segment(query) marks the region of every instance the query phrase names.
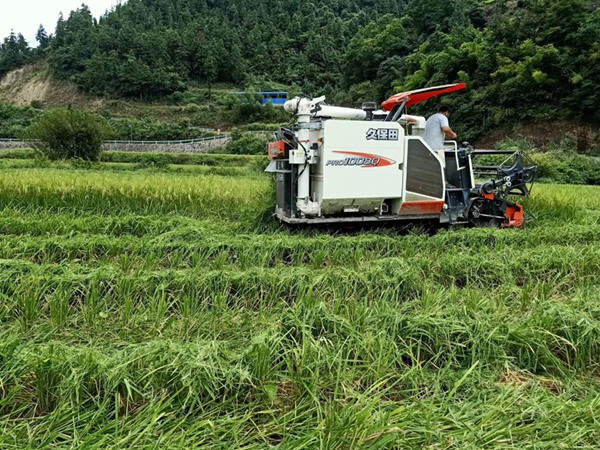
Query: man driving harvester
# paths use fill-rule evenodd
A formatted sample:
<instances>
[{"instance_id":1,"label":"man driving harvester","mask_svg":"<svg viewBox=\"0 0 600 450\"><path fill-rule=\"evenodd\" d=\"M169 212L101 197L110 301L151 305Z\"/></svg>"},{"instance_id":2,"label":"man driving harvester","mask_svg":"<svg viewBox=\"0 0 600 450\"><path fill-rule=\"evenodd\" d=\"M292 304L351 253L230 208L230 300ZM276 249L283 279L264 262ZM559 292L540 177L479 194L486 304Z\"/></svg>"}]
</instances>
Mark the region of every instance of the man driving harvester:
<instances>
[{"instance_id":1,"label":"man driving harvester","mask_svg":"<svg viewBox=\"0 0 600 450\"><path fill-rule=\"evenodd\" d=\"M445 105L441 105L438 109L436 113L431 116L427 119L423 138L432 149L438 151L442 151L441 157L443 162L444 158L443 152L445 139L456 139L457 135L449 126L448 118L450 113L449 107Z\"/></svg>"}]
</instances>

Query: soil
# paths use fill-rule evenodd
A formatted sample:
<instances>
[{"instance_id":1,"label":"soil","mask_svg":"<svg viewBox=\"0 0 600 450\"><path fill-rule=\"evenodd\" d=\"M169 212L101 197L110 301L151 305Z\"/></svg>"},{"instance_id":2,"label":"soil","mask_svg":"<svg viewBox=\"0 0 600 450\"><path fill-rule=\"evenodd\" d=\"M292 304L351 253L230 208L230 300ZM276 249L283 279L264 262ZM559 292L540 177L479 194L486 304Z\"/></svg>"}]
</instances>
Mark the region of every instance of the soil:
<instances>
[{"instance_id":1,"label":"soil","mask_svg":"<svg viewBox=\"0 0 600 450\"><path fill-rule=\"evenodd\" d=\"M45 68L39 65L28 65L10 72L0 79L0 101L17 105L28 105L38 103L43 107L73 106L92 109L101 108L104 100L88 96L79 91L75 84L67 80L58 80L50 77Z\"/></svg>"},{"instance_id":2,"label":"soil","mask_svg":"<svg viewBox=\"0 0 600 450\"><path fill-rule=\"evenodd\" d=\"M475 143L476 148L484 149L492 149L496 148L500 142L509 138L517 140L522 139L526 140L535 148L542 150L548 150L558 145L563 142L567 141L567 147L575 147L579 153L585 153L591 150L600 148L600 129L598 126L582 124L571 120L548 120L546 121L534 121L527 123L521 123L513 127L501 128L496 130Z\"/></svg>"}]
</instances>

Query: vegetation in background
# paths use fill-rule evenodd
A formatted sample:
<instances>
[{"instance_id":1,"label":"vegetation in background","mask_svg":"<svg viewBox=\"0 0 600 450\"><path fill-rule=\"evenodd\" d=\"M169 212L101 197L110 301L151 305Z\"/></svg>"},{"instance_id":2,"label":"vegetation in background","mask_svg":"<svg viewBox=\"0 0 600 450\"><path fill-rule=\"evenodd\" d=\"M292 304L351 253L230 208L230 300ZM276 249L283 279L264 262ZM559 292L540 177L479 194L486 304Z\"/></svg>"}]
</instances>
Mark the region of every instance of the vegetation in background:
<instances>
[{"instance_id":1,"label":"vegetation in background","mask_svg":"<svg viewBox=\"0 0 600 450\"><path fill-rule=\"evenodd\" d=\"M274 106L272 103L262 104L262 95L250 92L248 92L243 95L229 95L224 98L224 105L230 113L229 122L235 124L262 123L275 123L290 120L290 115L280 106Z\"/></svg>"},{"instance_id":2,"label":"vegetation in background","mask_svg":"<svg viewBox=\"0 0 600 450\"><path fill-rule=\"evenodd\" d=\"M0 104L0 137L5 138L13 138L19 135L22 135L26 128L30 126L37 117L39 117L42 111L31 106L21 107L8 104Z\"/></svg>"},{"instance_id":3,"label":"vegetation in background","mask_svg":"<svg viewBox=\"0 0 600 450\"><path fill-rule=\"evenodd\" d=\"M107 120L108 136L118 140L172 140L191 139L201 137L211 133L207 128L196 125L187 112L178 115L171 112L167 114L168 117L159 119L144 114L143 118L132 117L128 118L114 117L110 110L104 109L98 113ZM0 138L16 138L22 136L27 128L45 111L33 106L17 106L6 104L0 104ZM229 112L220 110L220 114L229 114ZM53 107L45 110L52 111ZM157 108L154 113L160 110Z\"/></svg>"},{"instance_id":4,"label":"vegetation in background","mask_svg":"<svg viewBox=\"0 0 600 450\"><path fill-rule=\"evenodd\" d=\"M16 33L12 31L9 36L5 37L0 45L0 78L12 70L17 69L23 66L37 61L44 56L53 37L47 33L43 26L40 25L36 34L37 47L32 49L21 33Z\"/></svg>"},{"instance_id":5,"label":"vegetation in background","mask_svg":"<svg viewBox=\"0 0 600 450\"><path fill-rule=\"evenodd\" d=\"M226 146L226 152L231 154L260 155L264 155L266 152L268 136L261 134L257 134L250 132L244 132L234 129Z\"/></svg>"},{"instance_id":6,"label":"vegetation in background","mask_svg":"<svg viewBox=\"0 0 600 450\"><path fill-rule=\"evenodd\" d=\"M96 111L108 121L112 138L120 140L170 140L191 139L219 133L234 126L247 130L276 130L280 124L288 124L293 117L280 107L270 104L262 105L262 97L255 94L239 95L232 94L232 86L220 86L218 90L214 89L209 96L206 89L195 88L181 96L174 96L161 102L145 103L134 101L108 100ZM30 106L17 106L0 103L0 138L14 138L20 135L42 112L52 110L52 107L45 107L40 101L32 101ZM203 104L192 103L196 101Z\"/></svg>"},{"instance_id":7,"label":"vegetation in background","mask_svg":"<svg viewBox=\"0 0 600 450\"><path fill-rule=\"evenodd\" d=\"M21 67L32 62L36 59L34 50L29 47L29 45L21 33L16 34L11 31L10 35L4 38L3 41L0 45L0 78L10 71Z\"/></svg>"},{"instance_id":8,"label":"vegetation in background","mask_svg":"<svg viewBox=\"0 0 600 450\"><path fill-rule=\"evenodd\" d=\"M109 132L108 124L105 119L98 115L80 110L68 109L55 109L40 116L25 132L25 136L32 146L44 156L50 159L79 159L89 161L97 161L102 151L102 145Z\"/></svg>"},{"instance_id":9,"label":"vegetation in background","mask_svg":"<svg viewBox=\"0 0 600 450\"><path fill-rule=\"evenodd\" d=\"M174 140L191 139L204 136L208 133L200 128L194 126L185 118L177 122L168 122L160 121L150 117L147 117L142 119L120 118L111 119L108 124L111 129L111 134L115 139L126 140Z\"/></svg>"},{"instance_id":10,"label":"vegetation in background","mask_svg":"<svg viewBox=\"0 0 600 450\"><path fill-rule=\"evenodd\" d=\"M85 5L59 19L54 37L42 30L37 40L45 45L42 52L29 49L21 36L11 34L0 48L0 67L13 68L44 56L54 76L72 80L89 93L116 98L185 100L187 91L198 86L207 87L202 104L212 100L211 89L220 83L262 90L274 88L312 95L327 95L329 102L357 105L366 100L380 100L397 91L453 82L467 82L468 91L442 100L453 107L454 126L463 139L473 141L493 129L530 119L551 120L560 116L592 125L600 123L597 87L600 83L599 55L600 29L600 9L594 0L567 0L550 4L544 0L500 1L466 0L435 0L425 3L415 0L364 2L353 0L311 2L266 0L240 1L134 0L120 5L96 22ZM218 111L199 109L194 119L196 127L250 122L280 122L280 117L253 117L253 113L270 116L261 110L242 111L250 105L238 106L220 119ZM437 106L431 102L415 109L415 113L428 114Z\"/></svg>"}]
</instances>

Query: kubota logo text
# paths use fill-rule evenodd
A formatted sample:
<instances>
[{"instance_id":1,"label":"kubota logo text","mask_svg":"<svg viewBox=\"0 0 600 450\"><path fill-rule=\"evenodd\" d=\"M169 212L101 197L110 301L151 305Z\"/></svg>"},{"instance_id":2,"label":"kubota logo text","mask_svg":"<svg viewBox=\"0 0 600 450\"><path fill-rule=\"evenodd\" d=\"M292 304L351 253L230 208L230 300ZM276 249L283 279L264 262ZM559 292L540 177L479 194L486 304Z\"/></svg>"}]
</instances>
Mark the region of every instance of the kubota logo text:
<instances>
[{"instance_id":1,"label":"kubota logo text","mask_svg":"<svg viewBox=\"0 0 600 450\"><path fill-rule=\"evenodd\" d=\"M334 151L333 153L349 155L342 159L328 160L326 162L326 166L360 166L364 168L382 167L391 165L396 163L392 159L372 154L358 152L342 151Z\"/></svg>"}]
</instances>

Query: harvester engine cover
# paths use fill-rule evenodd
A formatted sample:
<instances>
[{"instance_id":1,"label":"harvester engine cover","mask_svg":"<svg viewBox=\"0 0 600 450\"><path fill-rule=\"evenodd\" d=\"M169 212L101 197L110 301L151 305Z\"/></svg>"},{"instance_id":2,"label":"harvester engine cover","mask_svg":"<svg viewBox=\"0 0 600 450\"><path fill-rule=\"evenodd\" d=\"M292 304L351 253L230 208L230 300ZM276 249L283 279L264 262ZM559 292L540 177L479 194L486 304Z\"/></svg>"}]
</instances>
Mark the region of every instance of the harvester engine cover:
<instances>
[{"instance_id":1,"label":"harvester engine cover","mask_svg":"<svg viewBox=\"0 0 600 450\"><path fill-rule=\"evenodd\" d=\"M447 141L444 150L434 150L423 140L425 118L406 114L407 107L436 96L466 88L464 84L452 84L396 94L382 104L383 110L377 110L374 103L365 103L362 110L326 105L323 97L313 99L297 97L286 102L283 108L298 118L294 126L278 130L275 142L269 143L268 154L271 161L266 171L276 174L276 217L282 221L291 224L346 223L431 220L448 225L497 226L508 227L521 226L524 222L523 206L508 199L514 196L528 196L536 175L536 166L523 164L529 160L520 152L476 151L466 143ZM477 183L474 177L474 157L481 155L505 154L509 157L498 166L479 166L487 171L493 169L492 179Z\"/></svg>"}]
</instances>

